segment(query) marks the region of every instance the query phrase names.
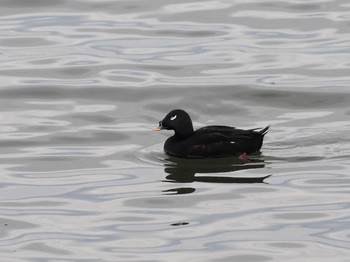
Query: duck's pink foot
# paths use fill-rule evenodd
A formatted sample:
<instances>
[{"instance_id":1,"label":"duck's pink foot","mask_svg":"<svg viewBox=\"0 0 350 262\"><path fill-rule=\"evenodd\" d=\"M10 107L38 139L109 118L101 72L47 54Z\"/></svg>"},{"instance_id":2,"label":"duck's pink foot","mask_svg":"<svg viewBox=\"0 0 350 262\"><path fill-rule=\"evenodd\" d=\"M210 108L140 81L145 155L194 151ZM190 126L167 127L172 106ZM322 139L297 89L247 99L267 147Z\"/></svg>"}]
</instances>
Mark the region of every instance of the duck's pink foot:
<instances>
[{"instance_id":1,"label":"duck's pink foot","mask_svg":"<svg viewBox=\"0 0 350 262\"><path fill-rule=\"evenodd\" d=\"M238 158L239 159L245 162L251 162L245 157L248 155L244 152L245 153L240 154Z\"/></svg>"}]
</instances>

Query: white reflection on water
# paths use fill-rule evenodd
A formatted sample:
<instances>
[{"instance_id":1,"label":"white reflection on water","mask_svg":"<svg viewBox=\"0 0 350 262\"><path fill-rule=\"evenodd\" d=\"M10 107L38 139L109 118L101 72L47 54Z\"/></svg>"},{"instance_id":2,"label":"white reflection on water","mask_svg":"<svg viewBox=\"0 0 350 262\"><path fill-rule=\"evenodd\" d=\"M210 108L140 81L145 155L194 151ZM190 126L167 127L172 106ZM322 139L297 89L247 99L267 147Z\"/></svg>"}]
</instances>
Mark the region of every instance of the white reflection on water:
<instances>
[{"instance_id":1,"label":"white reflection on water","mask_svg":"<svg viewBox=\"0 0 350 262\"><path fill-rule=\"evenodd\" d=\"M282 2L260 1L134 1L33 1L3 0L0 12L0 70L2 77L0 92L0 236L0 250L4 261L141 261L330 261L347 261L349 256L349 141L349 22L349 5L346 0L301 2L292 0ZM183 108L191 113L196 127L211 124L223 124L246 128L259 127L271 124L261 155L250 156L250 163L244 163L231 159L192 161L175 159L165 155L162 149L163 143L170 133L155 133L150 130L172 108Z\"/></svg>"}]
</instances>

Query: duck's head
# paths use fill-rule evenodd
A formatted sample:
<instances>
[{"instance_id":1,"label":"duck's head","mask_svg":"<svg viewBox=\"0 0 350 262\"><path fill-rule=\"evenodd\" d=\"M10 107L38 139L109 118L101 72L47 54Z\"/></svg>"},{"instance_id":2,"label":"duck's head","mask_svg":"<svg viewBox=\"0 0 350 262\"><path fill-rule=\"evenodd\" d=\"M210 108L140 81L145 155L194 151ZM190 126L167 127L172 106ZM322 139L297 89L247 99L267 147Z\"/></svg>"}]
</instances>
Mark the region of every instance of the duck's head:
<instances>
[{"instance_id":1,"label":"duck's head","mask_svg":"<svg viewBox=\"0 0 350 262\"><path fill-rule=\"evenodd\" d=\"M179 109L175 109L166 115L164 119L159 122L159 126L153 129L153 130L158 131L166 129L167 130L174 130L175 132L175 136L179 137L184 138L188 137L192 135L194 131L193 128L192 121L188 113L183 110Z\"/></svg>"}]
</instances>

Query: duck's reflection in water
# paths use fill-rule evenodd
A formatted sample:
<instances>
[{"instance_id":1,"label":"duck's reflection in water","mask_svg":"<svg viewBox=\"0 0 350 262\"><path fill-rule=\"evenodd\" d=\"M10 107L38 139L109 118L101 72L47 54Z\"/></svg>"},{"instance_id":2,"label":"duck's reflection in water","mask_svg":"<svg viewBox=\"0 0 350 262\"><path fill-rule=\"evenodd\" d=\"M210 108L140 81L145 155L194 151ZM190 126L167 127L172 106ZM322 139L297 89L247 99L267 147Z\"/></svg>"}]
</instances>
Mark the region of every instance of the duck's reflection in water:
<instances>
[{"instance_id":1,"label":"duck's reflection in water","mask_svg":"<svg viewBox=\"0 0 350 262\"><path fill-rule=\"evenodd\" d=\"M193 159L178 158L169 156L166 159L164 172L168 174L163 182L184 183L200 182L221 183L265 183L264 180L270 176L250 177L238 177L231 174L224 176L220 173L232 173L240 170L264 168L265 164L263 157L259 155L251 156L247 161L232 157L224 158ZM164 191L163 192L170 194L186 194L194 192L196 188L188 187L182 187L180 188L176 188Z\"/></svg>"}]
</instances>

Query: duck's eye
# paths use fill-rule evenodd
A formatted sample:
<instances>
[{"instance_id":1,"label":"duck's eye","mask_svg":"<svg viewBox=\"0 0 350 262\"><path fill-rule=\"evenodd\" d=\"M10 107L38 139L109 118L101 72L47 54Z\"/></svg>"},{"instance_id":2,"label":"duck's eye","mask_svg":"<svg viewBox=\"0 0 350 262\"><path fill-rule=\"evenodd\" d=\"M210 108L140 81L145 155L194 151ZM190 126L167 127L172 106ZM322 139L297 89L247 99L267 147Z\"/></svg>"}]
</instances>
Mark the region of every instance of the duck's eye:
<instances>
[{"instance_id":1,"label":"duck's eye","mask_svg":"<svg viewBox=\"0 0 350 262\"><path fill-rule=\"evenodd\" d=\"M175 115L171 117L170 120L172 121L176 119L177 115Z\"/></svg>"}]
</instances>

